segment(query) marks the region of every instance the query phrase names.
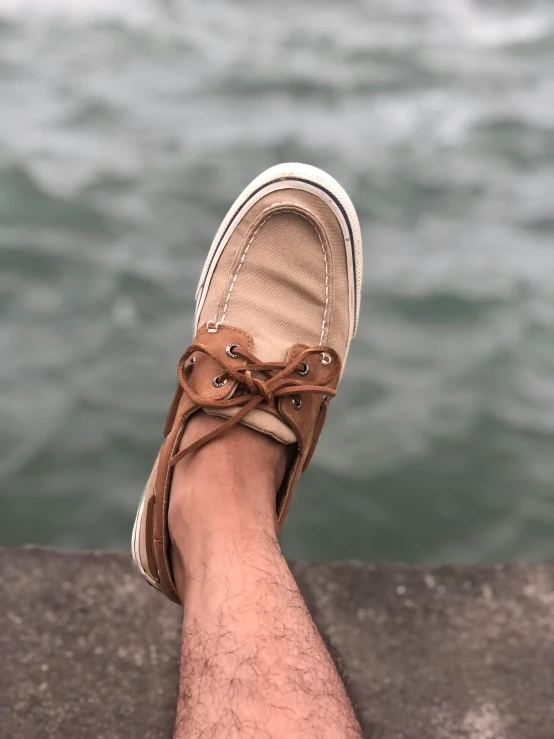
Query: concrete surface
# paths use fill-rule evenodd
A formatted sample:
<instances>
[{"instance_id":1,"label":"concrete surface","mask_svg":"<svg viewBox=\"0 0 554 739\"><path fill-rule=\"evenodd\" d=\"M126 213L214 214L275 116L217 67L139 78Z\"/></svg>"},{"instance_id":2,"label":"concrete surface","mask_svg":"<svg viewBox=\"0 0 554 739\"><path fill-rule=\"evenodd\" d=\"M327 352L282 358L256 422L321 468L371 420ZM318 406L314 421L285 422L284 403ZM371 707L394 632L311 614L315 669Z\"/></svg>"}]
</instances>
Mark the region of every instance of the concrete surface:
<instances>
[{"instance_id":1,"label":"concrete surface","mask_svg":"<svg viewBox=\"0 0 554 739\"><path fill-rule=\"evenodd\" d=\"M554 565L507 565L498 567L421 569L398 565L349 564L293 564L293 570L319 627L334 643L348 671L367 737L378 739L554 739ZM143 583L125 555L100 553L63 553L35 547L0 551L0 739L170 739L177 684L180 620L180 610Z\"/></svg>"}]
</instances>

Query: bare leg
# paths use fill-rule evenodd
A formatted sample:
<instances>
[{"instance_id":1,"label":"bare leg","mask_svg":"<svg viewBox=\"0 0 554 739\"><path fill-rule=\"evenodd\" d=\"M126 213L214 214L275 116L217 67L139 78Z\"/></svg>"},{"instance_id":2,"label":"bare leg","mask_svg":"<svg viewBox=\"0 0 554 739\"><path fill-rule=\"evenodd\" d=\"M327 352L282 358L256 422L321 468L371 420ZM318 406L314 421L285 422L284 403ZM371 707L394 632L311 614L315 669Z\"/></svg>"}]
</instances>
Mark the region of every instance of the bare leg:
<instances>
[{"instance_id":1,"label":"bare leg","mask_svg":"<svg viewBox=\"0 0 554 739\"><path fill-rule=\"evenodd\" d=\"M284 474L286 448L268 437L238 425L221 438L206 445L176 466L169 513L175 575L184 610L180 686L174 737L265 737L278 738L311 737L358 738L362 735L341 680L308 611L280 549L276 535L275 492ZM185 445L223 421L200 414L187 427Z\"/></svg>"}]
</instances>

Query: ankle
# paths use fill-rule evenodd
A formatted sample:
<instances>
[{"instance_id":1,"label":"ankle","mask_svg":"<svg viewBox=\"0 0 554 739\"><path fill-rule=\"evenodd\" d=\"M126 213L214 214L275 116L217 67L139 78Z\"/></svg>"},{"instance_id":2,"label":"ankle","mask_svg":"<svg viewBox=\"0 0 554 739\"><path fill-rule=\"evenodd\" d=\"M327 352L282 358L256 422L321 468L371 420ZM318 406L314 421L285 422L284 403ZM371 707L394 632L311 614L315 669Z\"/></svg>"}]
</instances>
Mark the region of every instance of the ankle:
<instances>
[{"instance_id":1,"label":"ankle","mask_svg":"<svg viewBox=\"0 0 554 739\"><path fill-rule=\"evenodd\" d=\"M224 448L216 460L202 460L202 454L189 465L185 461L179 475L175 469L168 512L168 527L173 546L182 549L198 542L208 545L211 541L226 537L241 538L250 538L257 533L276 536L277 523L276 512L276 488L264 476L254 473L250 475L232 456L232 449ZM211 443L217 444L219 440Z\"/></svg>"},{"instance_id":2,"label":"ankle","mask_svg":"<svg viewBox=\"0 0 554 739\"><path fill-rule=\"evenodd\" d=\"M276 542L276 493L285 473L286 459L286 447L267 436L238 424L221 436L211 441L179 462L174 470L168 516L169 531L172 544L175 575L179 580L178 569L194 568L196 560L205 560L209 552L218 550L222 544L227 546L230 540L237 549L256 546L256 542L269 539ZM180 445L182 449L224 422L221 418L198 413L189 421Z\"/></svg>"},{"instance_id":3,"label":"ankle","mask_svg":"<svg viewBox=\"0 0 554 739\"><path fill-rule=\"evenodd\" d=\"M276 494L284 476L286 464L286 447L267 436L242 425L236 425L190 454L175 465L172 483L171 502L183 510L183 516L192 518L195 527L220 515L232 522L233 518L240 520L258 511L275 513ZM190 419L181 440L179 451L185 448L193 442L226 423L226 419L199 412Z\"/></svg>"}]
</instances>

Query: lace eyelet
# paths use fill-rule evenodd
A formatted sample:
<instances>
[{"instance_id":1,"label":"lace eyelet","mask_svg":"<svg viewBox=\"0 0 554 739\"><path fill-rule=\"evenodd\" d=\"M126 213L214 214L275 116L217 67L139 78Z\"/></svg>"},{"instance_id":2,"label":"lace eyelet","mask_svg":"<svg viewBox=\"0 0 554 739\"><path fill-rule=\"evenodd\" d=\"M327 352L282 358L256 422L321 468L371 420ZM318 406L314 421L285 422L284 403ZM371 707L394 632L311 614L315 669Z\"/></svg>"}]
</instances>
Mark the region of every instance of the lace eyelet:
<instances>
[{"instance_id":1,"label":"lace eyelet","mask_svg":"<svg viewBox=\"0 0 554 739\"><path fill-rule=\"evenodd\" d=\"M303 362L302 361L296 370L297 374L301 376L306 376L309 372L309 366L307 362Z\"/></svg>"},{"instance_id":2,"label":"lace eyelet","mask_svg":"<svg viewBox=\"0 0 554 739\"><path fill-rule=\"evenodd\" d=\"M214 378L212 383L215 388L220 388L227 384L228 380L228 378L221 380L219 375Z\"/></svg>"},{"instance_id":3,"label":"lace eyelet","mask_svg":"<svg viewBox=\"0 0 554 739\"><path fill-rule=\"evenodd\" d=\"M217 333L221 324L220 323L219 321L208 321L206 324L206 328L208 333Z\"/></svg>"},{"instance_id":4,"label":"lace eyelet","mask_svg":"<svg viewBox=\"0 0 554 739\"><path fill-rule=\"evenodd\" d=\"M302 406L302 402L301 398L292 397L292 405L294 409L294 410L298 411L300 410Z\"/></svg>"},{"instance_id":5,"label":"lace eyelet","mask_svg":"<svg viewBox=\"0 0 554 739\"><path fill-rule=\"evenodd\" d=\"M227 356L231 358L240 358L240 355L233 352L233 349L241 348L241 345L237 343L232 343L227 346L226 351Z\"/></svg>"},{"instance_id":6,"label":"lace eyelet","mask_svg":"<svg viewBox=\"0 0 554 739\"><path fill-rule=\"evenodd\" d=\"M321 360L323 365L327 365L331 364L332 360L332 358L328 353L324 352L322 354L322 360Z\"/></svg>"}]
</instances>

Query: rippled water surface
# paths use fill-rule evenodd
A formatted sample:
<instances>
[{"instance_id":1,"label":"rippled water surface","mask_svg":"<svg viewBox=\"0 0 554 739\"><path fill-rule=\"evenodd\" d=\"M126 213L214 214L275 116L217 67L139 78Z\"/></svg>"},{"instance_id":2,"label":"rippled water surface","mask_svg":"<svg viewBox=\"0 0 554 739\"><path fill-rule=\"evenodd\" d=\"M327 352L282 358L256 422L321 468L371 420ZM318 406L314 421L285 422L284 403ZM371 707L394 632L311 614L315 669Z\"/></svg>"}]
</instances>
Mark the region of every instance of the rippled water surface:
<instances>
[{"instance_id":1,"label":"rippled water surface","mask_svg":"<svg viewBox=\"0 0 554 739\"><path fill-rule=\"evenodd\" d=\"M465 562L553 558L554 549L554 7L551 2L471 2L467 0L378 0L338 3L172 2L40 0L0 0L0 505L0 544L35 542L59 546L126 548L137 502L154 456L173 389L176 360L190 338L195 286L205 254L221 218L244 185L261 170L282 160L302 160L327 169L350 191L362 221L366 266L360 331L316 456L300 486L282 539L289 556Z\"/></svg>"}]
</instances>

